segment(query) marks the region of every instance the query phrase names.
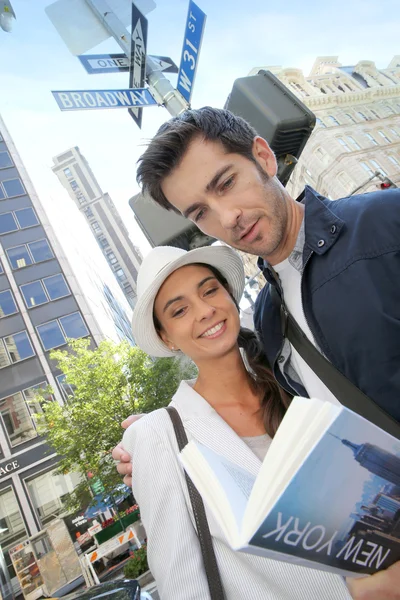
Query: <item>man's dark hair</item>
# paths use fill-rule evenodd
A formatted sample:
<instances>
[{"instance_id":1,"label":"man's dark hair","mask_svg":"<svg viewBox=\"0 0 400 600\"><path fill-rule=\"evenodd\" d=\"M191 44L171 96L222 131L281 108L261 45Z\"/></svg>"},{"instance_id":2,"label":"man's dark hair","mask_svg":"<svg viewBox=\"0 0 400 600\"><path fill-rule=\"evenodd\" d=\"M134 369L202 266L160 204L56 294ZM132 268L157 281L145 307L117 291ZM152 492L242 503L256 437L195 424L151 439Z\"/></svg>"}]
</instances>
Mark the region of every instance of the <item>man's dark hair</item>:
<instances>
[{"instance_id":1,"label":"man's dark hair","mask_svg":"<svg viewBox=\"0 0 400 600\"><path fill-rule=\"evenodd\" d=\"M256 130L243 119L226 110L209 107L204 107L196 110L190 109L178 116L171 119L162 125L138 161L137 181L142 187L142 192L149 195L157 203L162 207L179 213L167 199L161 189L162 182L180 163L191 142L197 137L210 141L220 142L227 153L237 153L255 162L252 152L253 141L257 134Z\"/></svg>"}]
</instances>

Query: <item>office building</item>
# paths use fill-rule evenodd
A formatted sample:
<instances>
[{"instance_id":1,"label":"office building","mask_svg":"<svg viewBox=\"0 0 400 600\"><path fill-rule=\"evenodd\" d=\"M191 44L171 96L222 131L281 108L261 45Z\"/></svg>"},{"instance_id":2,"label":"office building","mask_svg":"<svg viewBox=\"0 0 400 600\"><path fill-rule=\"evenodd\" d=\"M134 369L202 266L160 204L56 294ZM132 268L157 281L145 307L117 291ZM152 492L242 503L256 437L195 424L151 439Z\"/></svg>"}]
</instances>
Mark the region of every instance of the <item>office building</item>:
<instances>
[{"instance_id":1,"label":"office building","mask_svg":"<svg viewBox=\"0 0 400 600\"><path fill-rule=\"evenodd\" d=\"M396 185L400 185L400 55L394 57L386 68L378 69L373 61L363 60L352 66L343 66L335 56L318 57L309 75L296 68L260 67L252 70L250 74L255 74L262 68L270 70L316 114L317 125L304 150L287 186L292 196L297 197L307 183L327 198L334 199L346 196L358 190L362 193L379 189L386 176Z\"/></svg>"},{"instance_id":2,"label":"office building","mask_svg":"<svg viewBox=\"0 0 400 600\"><path fill-rule=\"evenodd\" d=\"M139 249L130 240L128 232L113 202L108 194L103 192L88 163L78 147L74 147L53 158L54 165L52 169L80 211L85 217L108 263L131 306L135 305L137 272L143 259Z\"/></svg>"},{"instance_id":3,"label":"office building","mask_svg":"<svg viewBox=\"0 0 400 600\"><path fill-rule=\"evenodd\" d=\"M98 271L107 270L106 263L95 242L93 242L102 262L98 270L93 266L89 278L82 260L77 260L81 266L81 272L68 260L64 249L60 244L26 172L4 122L0 119L0 563L2 550L10 580L17 591L18 584L9 556L9 549L38 532L52 519L63 510L63 498L73 490L78 480L74 474L55 475L57 456L52 453L36 429L34 415L41 411L40 404L34 402L35 391L50 384L54 391L54 401L62 402L69 390L64 377L49 358L50 351L55 348L65 348L67 338L89 337L93 347L106 337L115 341L126 338L133 343L129 330L130 308L110 272L110 281L100 276ZM98 264L93 254L92 266Z\"/></svg>"}]
</instances>

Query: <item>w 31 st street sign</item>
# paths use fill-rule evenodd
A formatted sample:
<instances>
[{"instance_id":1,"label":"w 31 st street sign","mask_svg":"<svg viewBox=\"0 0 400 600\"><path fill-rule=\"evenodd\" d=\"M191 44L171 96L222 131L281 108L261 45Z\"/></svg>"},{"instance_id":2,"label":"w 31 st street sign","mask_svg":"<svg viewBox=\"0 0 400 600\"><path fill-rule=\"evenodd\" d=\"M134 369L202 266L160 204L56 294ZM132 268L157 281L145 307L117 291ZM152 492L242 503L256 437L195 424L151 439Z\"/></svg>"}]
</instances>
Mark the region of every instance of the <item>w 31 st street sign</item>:
<instances>
[{"instance_id":1,"label":"w 31 st street sign","mask_svg":"<svg viewBox=\"0 0 400 600\"><path fill-rule=\"evenodd\" d=\"M123 89L101 90L79 90L51 91L60 109L64 111L85 110L127 108L140 108L157 105L156 101L150 92L146 87L139 89Z\"/></svg>"},{"instance_id":2,"label":"w 31 st street sign","mask_svg":"<svg viewBox=\"0 0 400 600\"><path fill-rule=\"evenodd\" d=\"M190 102L194 81L196 73L198 61L206 19L205 13L191 0L190 0L181 59L179 70L177 89L182 95L189 104Z\"/></svg>"}]
</instances>

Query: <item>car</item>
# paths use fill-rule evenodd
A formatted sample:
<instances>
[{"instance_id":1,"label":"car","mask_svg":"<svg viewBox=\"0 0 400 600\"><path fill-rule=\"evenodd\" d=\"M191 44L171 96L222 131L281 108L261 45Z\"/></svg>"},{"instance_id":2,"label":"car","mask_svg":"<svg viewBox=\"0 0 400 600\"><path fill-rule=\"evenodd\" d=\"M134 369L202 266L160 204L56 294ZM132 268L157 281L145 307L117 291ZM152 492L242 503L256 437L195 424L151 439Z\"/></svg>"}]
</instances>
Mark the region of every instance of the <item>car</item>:
<instances>
[{"instance_id":1,"label":"car","mask_svg":"<svg viewBox=\"0 0 400 600\"><path fill-rule=\"evenodd\" d=\"M141 593L137 580L122 579L120 580L109 581L89 588L82 588L64 596L62 596L62 600L95 600L99 599L104 600L147 600L151 598L146 592ZM59 600L54 598L53 600Z\"/></svg>"}]
</instances>

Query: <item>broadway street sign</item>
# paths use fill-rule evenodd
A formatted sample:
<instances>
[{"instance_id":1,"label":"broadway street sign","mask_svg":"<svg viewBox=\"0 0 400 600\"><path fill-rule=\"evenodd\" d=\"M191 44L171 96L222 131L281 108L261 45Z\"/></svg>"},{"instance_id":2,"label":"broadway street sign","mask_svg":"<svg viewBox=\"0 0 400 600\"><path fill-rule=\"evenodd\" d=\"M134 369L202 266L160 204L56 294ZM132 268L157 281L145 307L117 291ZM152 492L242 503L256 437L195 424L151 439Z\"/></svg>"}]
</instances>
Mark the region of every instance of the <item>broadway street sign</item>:
<instances>
[{"instance_id":1,"label":"broadway street sign","mask_svg":"<svg viewBox=\"0 0 400 600\"><path fill-rule=\"evenodd\" d=\"M125 108L139 108L158 105L156 101L147 88L140 89L123 89L101 90L79 90L51 91L59 107L62 111L85 110Z\"/></svg>"}]
</instances>

